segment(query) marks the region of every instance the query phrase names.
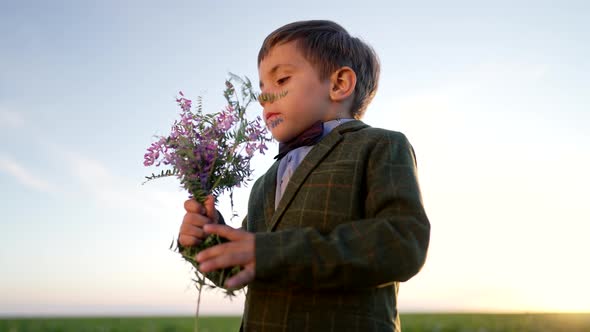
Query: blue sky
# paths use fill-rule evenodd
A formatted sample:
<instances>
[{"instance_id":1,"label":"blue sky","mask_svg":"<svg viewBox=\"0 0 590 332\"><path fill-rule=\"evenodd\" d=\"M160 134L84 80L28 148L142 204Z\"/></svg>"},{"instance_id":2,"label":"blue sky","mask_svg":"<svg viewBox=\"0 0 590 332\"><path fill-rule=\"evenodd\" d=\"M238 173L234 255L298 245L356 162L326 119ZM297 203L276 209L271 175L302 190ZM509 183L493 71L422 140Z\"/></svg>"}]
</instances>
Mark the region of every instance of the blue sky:
<instances>
[{"instance_id":1,"label":"blue sky","mask_svg":"<svg viewBox=\"0 0 590 332\"><path fill-rule=\"evenodd\" d=\"M425 1L411 5L397 1L334 2L303 1L287 3L179 1L166 3L151 1L4 1L0 5L0 315L141 314L191 314L196 296L190 285L190 269L168 247L182 220L185 195L173 179L140 185L144 176L155 170L143 167L143 154L156 134L166 134L177 113L173 98L180 89L192 97L203 95L207 109L217 111L222 105L223 80L229 71L257 80L256 55L263 38L278 26L301 19L332 19L372 45L380 56L382 69L379 91L364 120L370 125L405 132L416 150L424 202L432 224L432 240L428 260L422 272L401 287L400 304L401 311L590 311L589 267L585 264L590 217L587 189L590 185L589 38L590 5L582 1L499 1L485 5L467 1ZM243 298L230 301L214 291L204 295L202 313L240 313ZM270 154L255 161L256 176L262 175L272 161ZM237 192L236 209L243 217L248 190ZM222 197L219 209L228 214L229 202Z\"/></svg>"}]
</instances>

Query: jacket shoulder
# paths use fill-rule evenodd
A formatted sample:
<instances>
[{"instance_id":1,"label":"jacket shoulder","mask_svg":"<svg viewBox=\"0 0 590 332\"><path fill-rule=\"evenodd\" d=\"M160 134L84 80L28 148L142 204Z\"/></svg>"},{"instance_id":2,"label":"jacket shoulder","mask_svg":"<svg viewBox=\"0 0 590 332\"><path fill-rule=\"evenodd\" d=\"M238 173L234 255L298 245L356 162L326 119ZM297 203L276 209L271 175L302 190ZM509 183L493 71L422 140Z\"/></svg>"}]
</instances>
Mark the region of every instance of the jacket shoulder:
<instances>
[{"instance_id":1,"label":"jacket shoulder","mask_svg":"<svg viewBox=\"0 0 590 332\"><path fill-rule=\"evenodd\" d=\"M354 131L347 132L343 135L349 135L354 139L359 139L364 138L365 140L376 141L386 141L398 143L402 143L404 145L409 144L409 140L405 134L401 132L375 127L367 126Z\"/></svg>"}]
</instances>

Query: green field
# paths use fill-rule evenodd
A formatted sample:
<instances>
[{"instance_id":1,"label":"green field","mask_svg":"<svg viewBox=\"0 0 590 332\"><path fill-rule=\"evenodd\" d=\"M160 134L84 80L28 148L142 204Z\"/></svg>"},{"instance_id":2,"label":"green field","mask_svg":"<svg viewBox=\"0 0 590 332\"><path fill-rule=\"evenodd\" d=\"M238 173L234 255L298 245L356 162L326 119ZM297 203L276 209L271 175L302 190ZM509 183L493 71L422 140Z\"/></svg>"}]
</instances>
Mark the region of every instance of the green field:
<instances>
[{"instance_id":1,"label":"green field","mask_svg":"<svg viewBox=\"0 0 590 332\"><path fill-rule=\"evenodd\" d=\"M494 332L507 331L522 332L569 331L590 332L590 314L402 314L401 318L404 332ZM124 318L38 318L0 319L0 332L136 332L167 332L180 331L193 332L194 318L188 317L146 317ZM214 332L237 331L240 323L240 317L202 317L200 321L200 332Z\"/></svg>"}]
</instances>

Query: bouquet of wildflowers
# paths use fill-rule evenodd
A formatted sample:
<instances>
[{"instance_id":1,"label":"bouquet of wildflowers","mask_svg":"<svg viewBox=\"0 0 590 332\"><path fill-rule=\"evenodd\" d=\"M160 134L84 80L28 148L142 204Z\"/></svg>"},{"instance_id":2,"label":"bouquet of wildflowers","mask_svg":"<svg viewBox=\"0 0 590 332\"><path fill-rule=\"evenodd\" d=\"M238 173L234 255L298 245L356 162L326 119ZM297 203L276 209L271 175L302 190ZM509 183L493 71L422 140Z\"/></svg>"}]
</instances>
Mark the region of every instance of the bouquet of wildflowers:
<instances>
[{"instance_id":1,"label":"bouquet of wildflowers","mask_svg":"<svg viewBox=\"0 0 590 332\"><path fill-rule=\"evenodd\" d=\"M203 203L208 195L212 194L216 197L225 192L229 192L233 211L233 188L241 186L251 179L250 161L256 152L264 153L267 148L266 143L271 140L266 128L262 126L260 117L250 121L246 117L246 110L249 104L259 98L253 91L250 80L230 74L230 78L226 80L224 94L227 104L223 110L215 113L204 113L200 97L195 105L180 92L176 100L180 110L180 120L174 121L169 136L158 136L156 141L151 144L144 156L144 166L168 166L158 174L151 174L144 183L161 177L176 176L182 185L197 202ZM217 235L210 235L196 247L184 248L177 244L175 249L195 268L196 279L194 280L200 296L202 286L216 287L206 281L208 279L218 285L224 285L227 279L239 272L240 266L211 272L202 275L198 270L198 264L194 258L199 251L227 241ZM241 87L236 89L233 82L239 82ZM232 295L232 290L227 289L227 294Z\"/></svg>"}]
</instances>

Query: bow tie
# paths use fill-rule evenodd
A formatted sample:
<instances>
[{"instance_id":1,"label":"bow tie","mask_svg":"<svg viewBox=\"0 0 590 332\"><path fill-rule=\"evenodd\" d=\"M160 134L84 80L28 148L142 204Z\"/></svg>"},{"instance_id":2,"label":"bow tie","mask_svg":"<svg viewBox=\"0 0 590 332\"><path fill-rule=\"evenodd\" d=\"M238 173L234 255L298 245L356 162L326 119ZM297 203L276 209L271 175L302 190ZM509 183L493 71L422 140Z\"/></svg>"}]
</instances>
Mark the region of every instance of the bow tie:
<instances>
[{"instance_id":1,"label":"bow tie","mask_svg":"<svg viewBox=\"0 0 590 332\"><path fill-rule=\"evenodd\" d=\"M280 159L288 153L293 150L303 146L310 146L314 145L322 138L323 130L324 125L322 121L318 121L295 138L288 142L279 144L279 154L274 157L274 159Z\"/></svg>"}]
</instances>

